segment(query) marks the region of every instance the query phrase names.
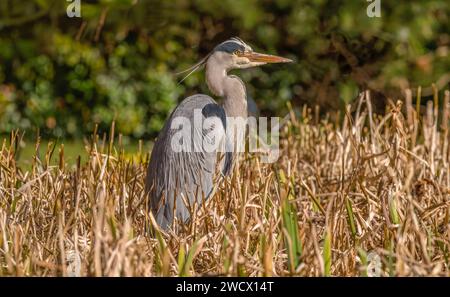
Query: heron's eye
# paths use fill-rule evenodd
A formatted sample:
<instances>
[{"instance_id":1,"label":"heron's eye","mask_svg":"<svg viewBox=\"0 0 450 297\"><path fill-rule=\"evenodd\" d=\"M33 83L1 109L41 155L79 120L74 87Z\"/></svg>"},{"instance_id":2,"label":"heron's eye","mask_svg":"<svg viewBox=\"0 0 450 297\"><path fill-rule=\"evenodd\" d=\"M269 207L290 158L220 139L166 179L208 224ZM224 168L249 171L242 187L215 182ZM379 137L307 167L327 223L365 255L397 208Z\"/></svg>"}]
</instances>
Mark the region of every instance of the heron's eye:
<instances>
[{"instance_id":1,"label":"heron's eye","mask_svg":"<svg viewBox=\"0 0 450 297\"><path fill-rule=\"evenodd\" d=\"M233 54L237 56L241 55L243 53L239 50L235 50Z\"/></svg>"}]
</instances>

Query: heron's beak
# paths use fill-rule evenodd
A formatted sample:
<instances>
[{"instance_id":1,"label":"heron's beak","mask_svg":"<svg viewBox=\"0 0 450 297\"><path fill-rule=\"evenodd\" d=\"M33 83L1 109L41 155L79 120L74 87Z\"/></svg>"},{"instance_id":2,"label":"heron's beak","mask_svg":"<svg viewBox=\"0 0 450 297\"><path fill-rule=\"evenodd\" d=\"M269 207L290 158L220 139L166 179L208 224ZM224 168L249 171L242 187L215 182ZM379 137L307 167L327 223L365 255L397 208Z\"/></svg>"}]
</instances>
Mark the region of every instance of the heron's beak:
<instances>
[{"instance_id":1,"label":"heron's beak","mask_svg":"<svg viewBox=\"0 0 450 297\"><path fill-rule=\"evenodd\" d=\"M247 58L252 62L275 63L285 63L294 62L290 59L273 55L264 54L253 52L249 52L247 53L243 53L242 56Z\"/></svg>"}]
</instances>

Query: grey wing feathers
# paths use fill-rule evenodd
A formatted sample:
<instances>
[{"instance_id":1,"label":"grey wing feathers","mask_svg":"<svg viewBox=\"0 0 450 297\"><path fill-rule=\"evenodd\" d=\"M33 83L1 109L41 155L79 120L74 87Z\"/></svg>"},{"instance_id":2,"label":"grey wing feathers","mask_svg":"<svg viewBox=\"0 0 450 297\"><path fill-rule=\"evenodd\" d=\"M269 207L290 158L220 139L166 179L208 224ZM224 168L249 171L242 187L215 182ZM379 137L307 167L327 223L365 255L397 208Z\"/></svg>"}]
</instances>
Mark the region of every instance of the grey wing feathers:
<instances>
[{"instance_id":1,"label":"grey wing feathers","mask_svg":"<svg viewBox=\"0 0 450 297\"><path fill-rule=\"evenodd\" d=\"M161 228L166 229L171 225L174 215L183 222L188 221L190 209L194 204L201 205L203 199L208 199L214 187L214 178L216 174L217 152L206 152L196 140L197 136L203 136L197 139L204 139L211 127L194 127L194 115L199 113L205 119L214 117L219 119L219 123L226 129L226 115L224 109L215 102L211 97L204 95L195 95L187 98L177 106L166 123L154 145L147 173L146 190L149 194L151 208L157 222ZM184 139L178 143L182 148L177 151L172 148L172 141L178 141L179 131L171 126L177 127L177 121L181 118L188 119L191 124L190 134L193 145ZM225 156L224 169L228 166Z\"/></svg>"}]
</instances>

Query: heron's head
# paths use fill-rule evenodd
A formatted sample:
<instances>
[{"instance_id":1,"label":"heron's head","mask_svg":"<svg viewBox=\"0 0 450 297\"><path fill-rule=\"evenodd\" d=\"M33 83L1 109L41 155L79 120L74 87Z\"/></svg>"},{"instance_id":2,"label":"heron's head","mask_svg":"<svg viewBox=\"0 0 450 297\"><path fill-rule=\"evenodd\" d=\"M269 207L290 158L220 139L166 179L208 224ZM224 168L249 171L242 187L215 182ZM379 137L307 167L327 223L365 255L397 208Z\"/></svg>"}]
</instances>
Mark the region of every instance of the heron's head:
<instances>
[{"instance_id":1,"label":"heron's head","mask_svg":"<svg viewBox=\"0 0 450 297\"><path fill-rule=\"evenodd\" d=\"M239 38L234 37L216 46L210 55L208 59L212 59L213 58L227 70L236 69L242 69L264 65L270 63L283 63L292 62L292 60L277 56L254 52L252 48Z\"/></svg>"},{"instance_id":2,"label":"heron's head","mask_svg":"<svg viewBox=\"0 0 450 297\"><path fill-rule=\"evenodd\" d=\"M290 59L273 55L264 54L253 51L252 48L239 38L234 37L221 43L214 48L212 52L195 65L181 73L189 72L183 80L199 68L211 61L215 66L225 70L242 69L264 65L270 63L284 63L293 62Z\"/></svg>"}]
</instances>

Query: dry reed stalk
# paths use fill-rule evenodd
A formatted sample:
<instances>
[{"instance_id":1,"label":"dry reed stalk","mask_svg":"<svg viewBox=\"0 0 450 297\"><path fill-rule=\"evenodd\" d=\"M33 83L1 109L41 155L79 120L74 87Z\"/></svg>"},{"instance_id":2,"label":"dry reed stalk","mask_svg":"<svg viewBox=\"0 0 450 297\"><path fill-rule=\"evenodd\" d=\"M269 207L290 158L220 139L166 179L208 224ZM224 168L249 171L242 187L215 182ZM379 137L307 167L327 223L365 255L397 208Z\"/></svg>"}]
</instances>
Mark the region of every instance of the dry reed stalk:
<instances>
[{"instance_id":1,"label":"dry reed stalk","mask_svg":"<svg viewBox=\"0 0 450 297\"><path fill-rule=\"evenodd\" d=\"M15 130L2 144L0 154L0 275L71 275L73 270L78 275L102 276L165 275L232 275L265 276L302 275L306 276L335 275L353 276L371 274L369 267L379 267L379 275L432 275L449 276L450 227L449 222L450 205L449 92L445 91L441 112L437 92L428 104L425 115L420 114L420 89L414 110L411 91L406 91L406 117L402 115L400 103L389 106L385 115L377 115L372 112L370 93L363 92L357 103L357 112L352 116L349 108L342 122L319 117L319 110L305 108L299 113L290 107L290 120L281 130L281 156L275 164L262 164L255 155L247 154L241 161L233 177L221 182L213 198L205 204L196 206L199 210L187 226L180 226L167 233L159 231L148 209L143 185L148 157L140 148L137 160L126 159L120 135L115 138L113 126L108 137L97 135L97 128L86 147L90 159L83 164L78 160L74 167L67 164L64 146L49 145L45 156L38 155L39 140L35 144L36 152L30 169L19 166L17 160L23 135Z\"/></svg>"}]
</instances>

